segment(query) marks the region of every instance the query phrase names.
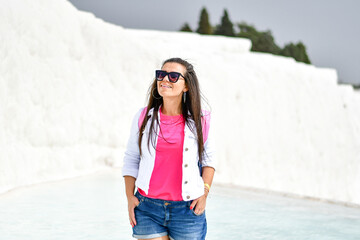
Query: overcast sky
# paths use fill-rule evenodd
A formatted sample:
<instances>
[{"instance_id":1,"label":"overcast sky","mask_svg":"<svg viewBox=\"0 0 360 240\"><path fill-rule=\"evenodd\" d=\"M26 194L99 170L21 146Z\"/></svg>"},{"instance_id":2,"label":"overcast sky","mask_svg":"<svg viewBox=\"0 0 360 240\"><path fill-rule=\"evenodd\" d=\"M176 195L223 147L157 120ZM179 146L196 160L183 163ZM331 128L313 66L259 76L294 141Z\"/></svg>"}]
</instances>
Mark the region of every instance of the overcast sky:
<instances>
[{"instance_id":1,"label":"overcast sky","mask_svg":"<svg viewBox=\"0 0 360 240\"><path fill-rule=\"evenodd\" d=\"M70 0L78 9L92 12L98 17L126 28L147 29L165 30L176 31L187 21L193 30L197 28L201 8L206 7L210 17L210 23L214 25L219 24L224 8L226 8L233 23L244 21L254 25L259 31L271 30L277 44L283 47L285 43L302 41L305 45L311 61L315 66L335 68L338 72L340 81L360 84L360 1L356 0L303 0L299 1L289 0L185 0L178 1L168 0L134 0L130 1L120 0Z\"/></svg>"}]
</instances>

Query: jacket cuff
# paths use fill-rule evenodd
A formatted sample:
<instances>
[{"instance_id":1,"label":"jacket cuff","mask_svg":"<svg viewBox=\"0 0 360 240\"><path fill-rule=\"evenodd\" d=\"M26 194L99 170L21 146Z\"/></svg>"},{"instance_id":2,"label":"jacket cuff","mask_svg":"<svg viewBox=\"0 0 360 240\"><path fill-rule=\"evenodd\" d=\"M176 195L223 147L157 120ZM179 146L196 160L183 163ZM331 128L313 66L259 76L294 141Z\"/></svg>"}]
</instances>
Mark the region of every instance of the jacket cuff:
<instances>
[{"instance_id":1,"label":"jacket cuff","mask_svg":"<svg viewBox=\"0 0 360 240\"><path fill-rule=\"evenodd\" d=\"M123 178L125 176L131 176L135 178L136 179L138 175L138 170L128 169L124 169L122 170L122 174Z\"/></svg>"}]
</instances>

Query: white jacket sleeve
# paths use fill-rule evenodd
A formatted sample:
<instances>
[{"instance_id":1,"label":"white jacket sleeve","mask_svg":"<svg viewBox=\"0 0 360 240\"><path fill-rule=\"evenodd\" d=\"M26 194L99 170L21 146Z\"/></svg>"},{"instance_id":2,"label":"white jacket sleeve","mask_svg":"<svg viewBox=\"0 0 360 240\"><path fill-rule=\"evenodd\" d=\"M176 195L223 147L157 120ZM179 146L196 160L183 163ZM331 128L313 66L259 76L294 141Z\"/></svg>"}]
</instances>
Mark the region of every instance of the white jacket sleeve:
<instances>
[{"instance_id":1,"label":"white jacket sleeve","mask_svg":"<svg viewBox=\"0 0 360 240\"><path fill-rule=\"evenodd\" d=\"M138 123L141 112L143 109L142 107L135 115L133 119L131 127L130 134L127 145L123 162L122 175L125 176L131 176L135 178L137 178L139 169L140 155L138 142L139 130Z\"/></svg>"},{"instance_id":2,"label":"white jacket sleeve","mask_svg":"<svg viewBox=\"0 0 360 240\"><path fill-rule=\"evenodd\" d=\"M216 169L216 163L215 148L215 144L213 136L213 128L214 130L213 124L213 120L210 121L210 119L209 117L207 124L209 124L210 125L207 139L204 144L204 151L202 165L203 167L208 166L206 167L211 167L215 169Z\"/></svg>"}]
</instances>

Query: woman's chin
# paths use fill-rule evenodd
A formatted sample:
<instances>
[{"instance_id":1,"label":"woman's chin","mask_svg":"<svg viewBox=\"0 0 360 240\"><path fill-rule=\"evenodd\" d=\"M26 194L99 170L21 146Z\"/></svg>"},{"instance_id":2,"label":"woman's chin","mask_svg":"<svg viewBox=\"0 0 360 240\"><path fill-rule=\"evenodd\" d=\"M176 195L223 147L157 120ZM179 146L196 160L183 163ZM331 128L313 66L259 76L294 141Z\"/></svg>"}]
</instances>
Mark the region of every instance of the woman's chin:
<instances>
[{"instance_id":1,"label":"woman's chin","mask_svg":"<svg viewBox=\"0 0 360 240\"><path fill-rule=\"evenodd\" d=\"M164 98L169 98L176 97L174 95L169 92L165 92L167 91L159 93L161 97L162 96Z\"/></svg>"}]
</instances>

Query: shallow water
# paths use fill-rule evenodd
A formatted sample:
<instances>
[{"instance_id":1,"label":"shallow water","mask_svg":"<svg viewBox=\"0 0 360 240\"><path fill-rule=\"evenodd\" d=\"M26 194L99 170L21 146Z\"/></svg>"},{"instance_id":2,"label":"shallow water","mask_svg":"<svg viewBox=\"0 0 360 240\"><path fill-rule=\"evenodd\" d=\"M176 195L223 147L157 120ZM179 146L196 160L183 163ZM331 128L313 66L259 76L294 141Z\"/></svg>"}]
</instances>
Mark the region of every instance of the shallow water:
<instances>
[{"instance_id":1,"label":"shallow water","mask_svg":"<svg viewBox=\"0 0 360 240\"><path fill-rule=\"evenodd\" d=\"M126 197L124 195L123 179L119 170L113 170L84 177L56 182L36 185L29 187L15 190L0 196L0 240L16 240L23 239L32 240L59 239L63 240L94 239L131 239L131 227L128 222ZM360 209L307 200L287 198L278 196L241 190L234 188L214 186L207 202L207 210L208 230L207 239L211 240L216 239L309 239L323 240L344 239L360 239Z\"/></svg>"}]
</instances>

